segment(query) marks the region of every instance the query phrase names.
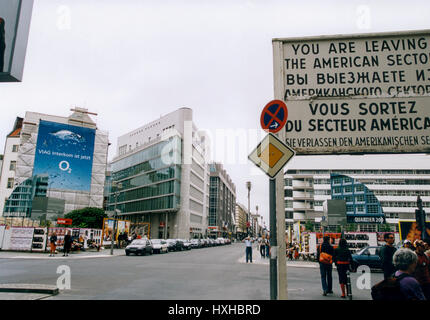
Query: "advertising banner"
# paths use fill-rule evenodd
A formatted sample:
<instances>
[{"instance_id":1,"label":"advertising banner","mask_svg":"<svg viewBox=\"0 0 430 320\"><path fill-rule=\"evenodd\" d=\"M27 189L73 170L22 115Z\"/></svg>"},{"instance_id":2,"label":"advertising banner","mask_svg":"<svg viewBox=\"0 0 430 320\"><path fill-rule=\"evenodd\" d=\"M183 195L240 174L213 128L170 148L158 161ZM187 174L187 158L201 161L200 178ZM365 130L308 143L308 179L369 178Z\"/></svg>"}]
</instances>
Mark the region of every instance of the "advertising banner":
<instances>
[{"instance_id":1,"label":"advertising banner","mask_svg":"<svg viewBox=\"0 0 430 320\"><path fill-rule=\"evenodd\" d=\"M408 221L399 221L400 239L402 241L406 240L406 239L411 241L412 243L416 240L421 238L421 231L419 230L416 222L412 220ZM426 222L426 227L427 237L430 237L430 222Z\"/></svg>"},{"instance_id":2,"label":"advertising banner","mask_svg":"<svg viewBox=\"0 0 430 320\"><path fill-rule=\"evenodd\" d=\"M93 129L46 121L40 120L36 149L36 153L34 163L33 175L48 175L49 179L49 189L90 191L95 137L95 130Z\"/></svg>"}]
</instances>

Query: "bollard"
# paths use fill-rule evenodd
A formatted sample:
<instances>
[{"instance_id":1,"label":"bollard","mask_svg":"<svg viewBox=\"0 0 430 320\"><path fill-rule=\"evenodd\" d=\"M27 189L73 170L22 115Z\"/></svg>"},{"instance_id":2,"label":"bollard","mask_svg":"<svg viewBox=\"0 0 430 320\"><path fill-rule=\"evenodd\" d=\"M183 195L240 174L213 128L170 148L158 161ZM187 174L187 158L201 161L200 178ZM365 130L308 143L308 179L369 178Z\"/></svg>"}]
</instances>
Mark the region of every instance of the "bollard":
<instances>
[{"instance_id":1,"label":"bollard","mask_svg":"<svg viewBox=\"0 0 430 320\"><path fill-rule=\"evenodd\" d=\"M350 272L348 269L347 274L347 294L348 300L352 300L352 290L351 283Z\"/></svg>"}]
</instances>

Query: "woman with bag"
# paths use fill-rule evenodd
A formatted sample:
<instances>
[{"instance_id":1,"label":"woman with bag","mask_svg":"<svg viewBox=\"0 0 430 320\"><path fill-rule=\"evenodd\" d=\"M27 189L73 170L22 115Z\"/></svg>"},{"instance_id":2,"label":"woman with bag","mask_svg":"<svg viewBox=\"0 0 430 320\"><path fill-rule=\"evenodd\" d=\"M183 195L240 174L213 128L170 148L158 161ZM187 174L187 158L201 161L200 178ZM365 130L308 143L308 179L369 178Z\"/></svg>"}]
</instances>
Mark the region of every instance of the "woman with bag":
<instances>
[{"instance_id":1,"label":"woman with bag","mask_svg":"<svg viewBox=\"0 0 430 320\"><path fill-rule=\"evenodd\" d=\"M333 247L330 244L330 236L324 236L323 244L319 246L317 252L317 261L319 261L321 278L323 293L324 297L329 293L333 293L332 288L332 267L334 251Z\"/></svg>"},{"instance_id":2,"label":"woman with bag","mask_svg":"<svg viewBox=\"0 0 430 320\"><path fill-rule=\"evenodd\" d=\"M342 238L339 243L339 246L335 249L334 253L334 261L336 265L337 270L342 294L341 297L346 298L345 288L347 283L347 272L352 261L352 257L350 252L347 246L347 241Z\"/></svg>"}]
</instances>

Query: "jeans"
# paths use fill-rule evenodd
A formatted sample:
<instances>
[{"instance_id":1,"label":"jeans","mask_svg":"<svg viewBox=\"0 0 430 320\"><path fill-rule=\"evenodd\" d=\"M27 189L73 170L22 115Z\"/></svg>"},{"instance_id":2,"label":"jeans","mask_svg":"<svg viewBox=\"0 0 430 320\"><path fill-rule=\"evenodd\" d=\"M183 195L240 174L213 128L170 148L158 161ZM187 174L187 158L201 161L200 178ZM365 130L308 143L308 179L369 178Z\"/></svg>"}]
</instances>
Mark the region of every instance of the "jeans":
<instances>
[{"instance_id":1,"label":"jeans","mask_svg":"<svg viewBox=\"0 0 430 320\"><path fill-rule=\"evenodd\" d=\"M252 264L252 247L246 247L246 263L248 263L249 259Z\"/></svg>"},{"instance_id":2,"label":"jeans","mask_svg":"<svg viewBox=\"0 0 430 320\"><path fill-rule=\"evenodd\" d=\"M328 292L332 291L332 265L331 265L320 263L320 272L321 276L322 288L324 292Z\"/></svg>"}]
</instances>

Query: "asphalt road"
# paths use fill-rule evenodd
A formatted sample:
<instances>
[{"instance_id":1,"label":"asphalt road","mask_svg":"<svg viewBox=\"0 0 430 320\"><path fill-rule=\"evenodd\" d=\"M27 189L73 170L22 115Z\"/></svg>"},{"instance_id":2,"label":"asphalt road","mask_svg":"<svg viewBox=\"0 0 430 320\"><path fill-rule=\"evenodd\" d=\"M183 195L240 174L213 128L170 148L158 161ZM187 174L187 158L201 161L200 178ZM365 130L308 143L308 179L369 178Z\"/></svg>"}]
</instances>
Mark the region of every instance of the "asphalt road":
<instances>
[{"instance_id":1,"label":"asphalt road","mask_svg":"<svg viewBox=\"0 0 430 320\"><path fill-rule=\"evenodd\" d=\"M61 290L59 295L45 298L55 300L201 300L270 300L269 268L268 261L260 258L255 248L254 253L254 264L245 263L245 244L237 243L231 245L147 256L125 256L101 257L86 259L64 258L60 257L39 259L4 259L0 257L0 275L1 283L26 283L55 285L62 273L57 271L60 266L67 266L70 270L70 289ZM336 269L333 271L334 295L322 296L319 271L314 263L302 262L288 268L288 299L293 300L340 300L340 291ZM361 274L352 274L353 300L371 300L370 289L357 289L357 279ZM382 273L371 273L371 285L383 279Z\"/></svg>"}]
</instances>

